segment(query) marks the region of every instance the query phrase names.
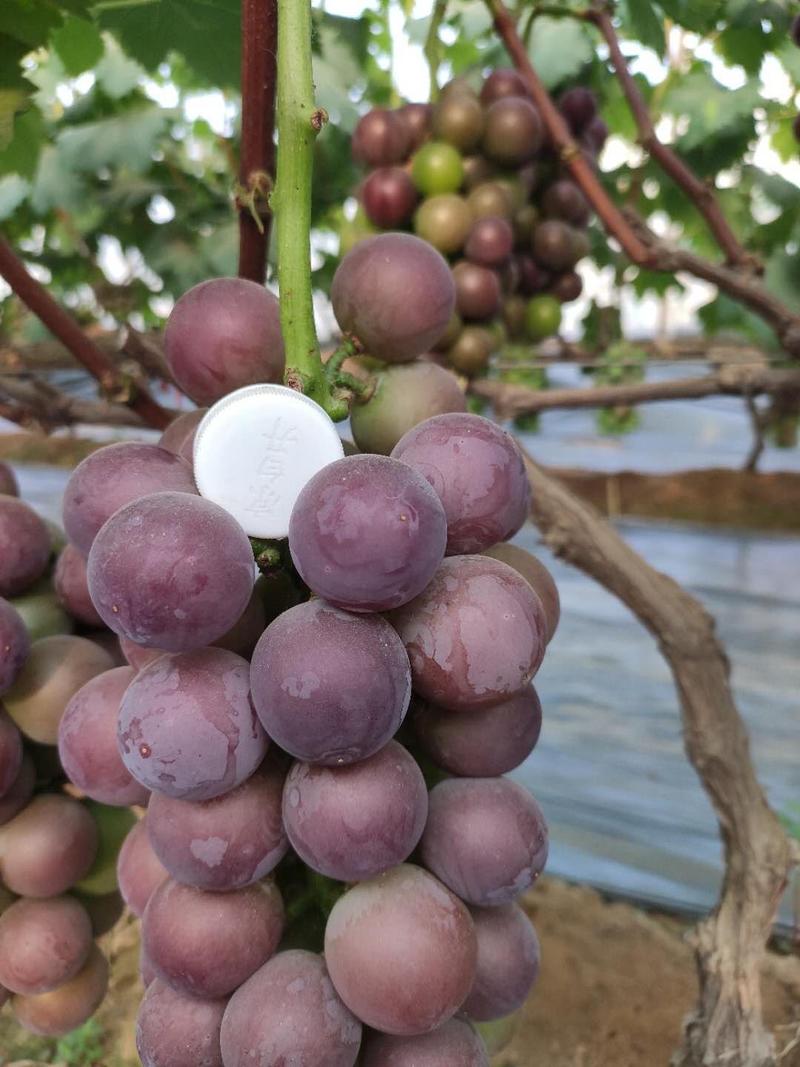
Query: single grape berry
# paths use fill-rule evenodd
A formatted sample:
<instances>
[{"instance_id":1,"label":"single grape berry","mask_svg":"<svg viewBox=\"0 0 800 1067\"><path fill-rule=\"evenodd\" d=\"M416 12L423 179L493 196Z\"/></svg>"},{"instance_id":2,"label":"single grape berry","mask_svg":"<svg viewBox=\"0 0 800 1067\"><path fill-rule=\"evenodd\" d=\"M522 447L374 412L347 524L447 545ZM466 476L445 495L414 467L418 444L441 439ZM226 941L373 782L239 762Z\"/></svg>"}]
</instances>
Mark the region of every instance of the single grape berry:
<instances>
[{"instance_id":1,"label":"single grape berry","mask_svg":"<svg viewBox=\"0 0 800 1067\"><path fill-rule=\"evenodd\" d=\"M432 105L424 103L409 103L400 107L395 113L403 125L409 138L409 151L414 152L426 141L430 133L431 123Z\"/></svg>"},{"instance_id":2,"label":"single grape berry","mask_svg":"<svg viewBox=\"0 0 800 1067\"><path fill-rule=\"evenodd\" d=\"M539 341L558 333L561 323L562 315L561 306L555 295L541 294L530 299L526 305L525 314L525 324L527 335L531 341Z\"/></svg>"},{"instance_id":3,"label":"single grape berry","mask_svg":"<svg viewBox=\"0 0 800 1067\"><path fill-rule=\"evenodd\" d=\"M473 1019L480 1022L506 1017L522 1007L539 975L540 959L539 943L534 927L522 909L516 903L503 906L487 908L472 908L471 912L478 940L478 959L475 983L462 1009Z\"/></svg>"},{"instance_id":4,"label":"single grape berry","mask_svg":"<svg viewBox=\"0 0 800 1067\"><path fill-rule=\"evenodd\" d=\"M0 696L11 687L22 670L30 652L31 642L22 617L12 604L0 596L0 651Z\"/></svg>"},{"instance_id":5,"label":"single grape berry","mask_svg":"<svg viewBox=\"0 0 800 1067\"><path fill-rule=\"evenodd\" d=\"M440 1067L454 1065L461 1067L489 1067L489 1060L483 1041L465 1018L454 1017L427 1034L409 1037L398 1037L372 1031L366 1036L362 1049L362 1067Z\"/></svg>"},{"instance_id":6,"label":"single grape berry","mask_svg":"<svg viewBox=\"0 0 800 1067\"><path fill-rule=\"evenodd\" d=\"M492 318L498 311L501 305L502 296L499 277L494 270L463 259L453 267L453 276L456 288L456 307L459 314L464 320L484 320Z\"/></svg>"},{"instance_id":7,"label":"single grape berry","mask_svg":"<svg viewBox=\"0 0 800 1067\"><path fill-rule=\"evenodd\" d=\"M361 188L360 198L368 218L377 228L390 230L403 225L411 218L418 199L416 188L406 170L401 167L394 166L376 169L366 178Z\"/></svg>"},{"instance_id":8,"label":"single grape berry","mask_svg":"<svg viewBox=\"0 0 800 1067\"><path fill-rule=\"evenodd\" d=\"M518 166L532 159L541 147L544 139L544 128L538 111L529 100L518 96L507 96L495 101L488 109L482 149L493 161L503 166Z\"/></svg>"},{"instance_id":9,"label":"single grape berry","mask_svg":"<svg viewBox=\"0 0 800 1067\"><path fill-rule=\"evenodd\" d=\"M463 197L451 193L432 196L424 200L414 216L414 229L416 234L444 255L454 254L462 249L468 237L473 221L473 216L467 203Z\"/></svg>"},{"instance_id":10,"label":"single grape berry","mask_svg":"<svg viewBox=\"0 0 800 1067\"><path fill-rule=\"evenodd\" d=\"M178 385L199 405L208 405L238 388L262 382L278 382L282 380L285 362L277 297L259 284L242 278L218 278L203 282L191 289L178 300L168 320L164 337L165 357Z\"/></svg>"},{"instance_id":11,"label":"single grape berry","mask_svg":"<svg viewBox=\"0 0 800 1067\"><path fill-rule=\"evenodd\" d=\"M445 514L438 497L422 475L395 458L359 455L344 458L323 468L302 490L291 513L289 545L294 563L306 584L318 595L339 608L359 612L387 611L408 602L426 587L443 556L447 534Z\"/></svg>"},{"instance_id":12,"label":"single grape berry","mask_svg":"<svg viewBox=\"0 0 800 1067\"><path fill-rule=\"evenodd\" d=\"M514 240L514 231L507 219L496 216L485 216L477 220L472 227L465 246L465 257L474 263L487 267L500 267L508 260L513 250Z\"/></svg>"},{"instance_id":13,"label":"single grape berry","mask_svg":"<svg viewBox=\"0 0 800 1067\"><path fill-rule=\"evenodd\" d=\"M558 104L560 110L574 135L580 135L588 126L597 114L597 101L593 92L585 87L577 86L565 91L559 99Z\"/></svg>"},{"instance_id":14,"label":"single grape berry","mask_svg":"<svg viewBox=\"0 0 800 1067\"><path fill-rule=\"evenodd\" d=\"M26 504L12 496L0 495L0 597L12 597L22 593L44 574L52 549L51 536L43 520Z\"/></svg>"},{"instance_id":15,"label":"single grape berry","mask_svg":"<svg viewBox=\"0 0 800 1067\"><path fill-rule=\"evenodd\" d=\"M397 113L383 108L374 108L365 115L361 117L355 128L352 139L352 152L355 160L370 167L389 166L403 161L409 152L411 140L411 134L408 127L408 119L402 120Z\"/></svg>"},{"instance_id":16,"label":"single grape berry","mask_svg":"<svg viewBox=\"0 0 800 1067\"><path fill-rule=\"evenodd\" d=\"M462 158L456 147L442 142L429 142L417 151L412 161L411 176L417 188L423 196L429 196L456 192L461 187L464 177L464 167Z\"/></svg>"},{"instance_id":17,"label":"single grape berry","mask_svg":"<svg viewBox=\"0 0 800 1067\"><path fill-rule=\"evenodd\" d=\"M452 145L462 152L470 152L476 149L480 142L484 130L485 118L483 109L477 98L464 94L455 94L442 98L433 110L433 134L438 140Z\"/></svg>"},{"instance_id":18,"label":"single grape berry","mask_svg":"<svg viewBox=\"0 0 800 1067\"><path fill-rule=\"evenodd\" d=\"M490 420L477 415L454 413L434 417L411 430L399 441L392 453L394 458L408 464L427 479L441 499L447 519L447 555L482 551L513 536L526 520L530 505L530 489L521 452L512 437Z\"/></svg>"},{"instance_id":19,"label":"single grape berry","mask_svg":"<svg viewBox=\"0 0 800 1067\"><path fill-rule=\"evenodd\" d=\"M524 81L515 69L508 68L500 68L493 71L486 79L480 91L480 102L487 107L496 101L505 97L527 97L528 93Z\"/></svg>"},{"instance_id":20,"label":"single grape berry","mask_svg":"<svg viewBox=\"0 0 800 1067\"><path fill-rule=\"evenodd\" d=\"M414 235L390 233L361 240L342 260L332 281L331 296L334 313L341 330L357 337L369 355L391 363L407 362L426 352L446 328L455 305L455 290L448 264L437 251Z\"/></svg>"}]
</instances>

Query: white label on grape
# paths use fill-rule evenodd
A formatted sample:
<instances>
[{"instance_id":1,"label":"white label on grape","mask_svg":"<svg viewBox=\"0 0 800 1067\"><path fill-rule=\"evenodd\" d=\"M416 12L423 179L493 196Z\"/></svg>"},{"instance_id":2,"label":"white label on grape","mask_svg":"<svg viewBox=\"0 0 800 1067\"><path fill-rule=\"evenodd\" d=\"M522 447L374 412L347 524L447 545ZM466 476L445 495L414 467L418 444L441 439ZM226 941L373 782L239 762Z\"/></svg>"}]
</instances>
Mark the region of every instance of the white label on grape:
<instances>
[{"instance_id":1,"label":"white label on grape","mask_svg":"<svg viewBox=\"0 0 800 1067\"><path fill-rule=\"evenodd\" d=\"M194 443L194 470L197 487L201 495L226 509L240 524L249 536L264 538L287 537L292 509L301 490L319 470L343 456L343 447L335 425L323 409L311 399L283 385L261 384L238 389L213 405L199 425Z\"/></svg>"}]
</instances>

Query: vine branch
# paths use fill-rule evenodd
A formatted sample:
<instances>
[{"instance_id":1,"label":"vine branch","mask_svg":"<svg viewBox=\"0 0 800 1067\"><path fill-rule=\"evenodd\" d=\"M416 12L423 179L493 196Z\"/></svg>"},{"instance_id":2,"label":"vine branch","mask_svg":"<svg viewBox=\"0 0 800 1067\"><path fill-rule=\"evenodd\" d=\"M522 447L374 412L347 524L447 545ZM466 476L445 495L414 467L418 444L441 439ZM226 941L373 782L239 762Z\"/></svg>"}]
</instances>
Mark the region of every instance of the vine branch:
<instances>
[{"instance_id":1,"label":"vine branch","mask_svg":"<svg viewBox=\"0 0 800 1067\"><path fill-rule=\"evenodd\" d=\"M269 201L275 166L274 128L275 120L276 62L278 21L277 0L242 0L242 14L241 143L236 203L239 214L239 276L263 284L265 278L271 225L271 214Z\"/></svg>"},{"instance_id":2,"label":"vine branch","mask_svg":"<svg viewBox=\"0 0 800 1067\"><path fill-rule=\"evenodd\" d=\"M658 138L648 107L629 69L613 24L611 13L606 5L596 5L586 10L582 17L596 25L608 47L610 60L638 130L640 143L657 162L661 168L688 196L705 220L729 265L752 270L758 266L758 260L742 247L723 213L711 186L697 177L686 163L667 145Z\"/></svg>"},{"instance_id":3,"label":"vine branch","mask_svg":"<svg viewBox=\"0 0 800 1067\"><path fill-rule=\"evenodd\" d=\"M90 373L98 382L104 395L109 399L126 405L139 415L144 423L158 429L166 428L172 417L172 413L163 408L150 394L143 382L122 373L87 335L78 324L50 295L47 291L29 272L7 242L0 237L0 274L15 293L52 333Z\"/></svg>"}]
</instances>

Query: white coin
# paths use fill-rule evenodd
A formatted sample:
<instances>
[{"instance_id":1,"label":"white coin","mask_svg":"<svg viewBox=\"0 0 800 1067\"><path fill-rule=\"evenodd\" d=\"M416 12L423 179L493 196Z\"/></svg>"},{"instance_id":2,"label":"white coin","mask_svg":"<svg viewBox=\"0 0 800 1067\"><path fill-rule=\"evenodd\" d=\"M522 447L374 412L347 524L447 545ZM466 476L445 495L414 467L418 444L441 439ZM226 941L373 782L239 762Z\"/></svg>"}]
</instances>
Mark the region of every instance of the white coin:
<instances>
[{"instance_id":1,"label":"white coin","mask_svg":"<svg viewBox=\"0 0 800 1067\"><path fill-rule=\"evenodd\" d=\"M317 403L297 391L281 385L259 384L237 390L214 404L199 425L194 442L194 471L197 488L202 496L218 504L235 517L248 535L263 538L287 537L292 509L301 490L319 470L343 456L343 446L333 421Z\"/></svg>"}]
</instances>

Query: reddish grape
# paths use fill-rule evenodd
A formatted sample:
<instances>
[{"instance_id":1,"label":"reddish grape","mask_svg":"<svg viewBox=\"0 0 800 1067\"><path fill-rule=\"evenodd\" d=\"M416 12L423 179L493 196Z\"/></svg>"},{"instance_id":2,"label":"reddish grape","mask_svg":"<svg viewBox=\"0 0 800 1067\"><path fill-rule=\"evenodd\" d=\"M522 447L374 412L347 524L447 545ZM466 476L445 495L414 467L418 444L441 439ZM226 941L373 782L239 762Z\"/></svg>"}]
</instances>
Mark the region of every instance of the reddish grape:
<instances>
[{"instance_id":1,"label":"reddish grape","mask_svg":"<svg viewBox=\"0 0 800 1067\"><path fill-rule=\"evenodd\" d=\"M246 660L226 650L207 648L193 652L163 656L139 672L129 686L120 705L118 737L123 763L136 780L152 791L187 800L207 800L233 789L253 773L266 752L267 740L250 703L250 670Z\"/></svg>"},{"instance_id":2,"label":"reddish grape","mask_svg":"<svg viewBox=\"0 0 800 1067\"><path fill-rule=\"evenodd\" d=\"M22 765L23 753L22 737L17 727L0 703L0 800L10 791L18 776Z\"/></svg>"},{"instance_id":3,"label":"reddish grape","mask_svg":"<svg viewBox=\"0 0 800 1067\"><path fill-rule=\"evenodd\" d=\"M493 777L505 774L520 765L534 749L540 734L542 717L541 704L532 685L498 704L466 711L454 711L418 702L415 708L414 729L426 752L438 766L455 775L467 777Z\"/></svg>"},{"instance_id":4,"label":"reddish grape","mask_svg":"<svg viewBox=\"0 0 800 1067\"><path fill-rule=\"evenodd\" d=\"M361 1067L456 1067L489 1067L489 1060L483 1042L467 1021L461 1018L452 1018L436 1029L427 1034L409 1037L399 1037L372 1032L366 1037L362 1049Z\"/></svg>"},{"instance_id":5,"label":"reddish grape","mask_svg":"<svg viewBox=\"0 0 800 1067\"><path fill-rule=\"evenodd\" d=\"M63 524L70 541L87 557L102 525L123 506L156 492L169 491L197 495L191 467L186 461L156 445L125 442L109 445L91 454L75 468L66 486L63 504Z\"/></svg>"},{"instance_id":6,"label":"reddish grape","mask_svg":"<svg viewBox=\"0 0 800 1067\"><path fill-rule=\"evenodd\" d=\"M408 707L411 685L408 657L394 629L381 617L348 614L321 600L313 600L284 612L267 628L254 652L251 670L252 699L268 735L284 749L299 759L326 764L343 764L367 758L383 746L397 730Z\"/></svg>"},{"instance_id":7,"label":"reddish grape","mask_svg":"<svg viewBox=\"0 0 800 1067\"><path fill-rule=\"evenodd\" d=\"M431 790L429 816L421 845L421 856L425 866L462 899L473 905L493 907L509 903L531 887L544 868L548 851L548 830L542 811L533 797L519 785L504 778L462 778L443 781Z\"/></svg>"},{"instance_id":8,"label":"reddish grape","mask_svg":"<svg viewBox=\"0 0 800 1067\"><path fill-rule=\"evenodd\" d=\"M203 407L194 410L182 413L175 418L163 432L157 443L160 447L192 463L193 459L193 446L197 428L207 412L207 408Z\"/></svg>"},{"instance_id":9,"label":"reddish grape","mask_svg":"<svg viewBox=\"0 0 800 1067\"><path fill-rule=\"evenodd\" d=\"M86 875L94 863L98 845L98 833L95 821L86 807L75 799L58 794L43 794L36 797L18 814L0 829L0 878L11 891L20 895L39 898L55 896L64 892Z\"/></svg>"},{"instance_id":10,"label":"reddish grape","mask_svg":"<svg viewBox=\"0 0 800 1067\"><path fill-rule=\"evenodd\" d=\"M273 882L268 880L227 893L208 893L167 879L151 896L143 917L142 938L144 949L158 977L175 989L190 996L217 998L229 995L273 955L283 933L284 913L280 893Z\"/></svg>"},{"instance_id":11,"label":"reddish grape","mask_svg":"<svg viewBox=\"0 0 800 1067\"><path fill-rule=\"evenodd\" d=\"M93 940L91 923L86 910L75 900L67 896L58 896L47 900L19 899L0 915L0 982L10 992L26 995L43 993L55 988L76 975L88 959Z\"/></svg>"},{"instance_id":12,"label":"reddish grape","mask_svg":"<svg viewBox=\"0 0 800 1067\"><path fill-rule=\"evenodd\" d=\"M122 761L117 744L117 721L121 701L136 672L132 667L120 667L102 673L85 684L69 701L59 724L58 749L63 767L71 782L93 799L103 804L126 807L135 804L146 804L149 794L129 773Z\"/></svg>"},{"instance_id":13,"label":"reddish grape","mask_svg":"<svg viewBox=\"0 0 800 1067\"><path fill-rule=\"evenodd\" d=\"M444 368L429 362L416 362L409 364L389 367L376 375L376 383L374 391L365 403L354 402L351 412L351 426L354 438L361 451L388 455L403 435L409 430L432 416L449 412L464 412L466 408L465 394L454 375Z\"/></svg>"},{"instance_id":14,"label":"reddish grape","mask_svg":"<svg viewBox=\"0 0 800 1067\"><path fill-rule=\"evenodd\" d=\"M604 146L609 134L609 127L605 122L598 114L589 123L584 131L582 140L594 155L599 155Z\"/></svg>"},{"instance_id":15,"label":"reddish grape","mask_svg":"<svg viewBox=\"0 0 800 1067\"><path fill-rule=\"evenodd\" d=\"M534 928L524 911L516 903L499 907L470 909L478 940L478 958L475 983L462 1009L476 1021L488 1021L506 1016L521 1008L538 976L540 960L539 942Z\"/></svg>"},{"instance_id":16,"label":"reddish grape","mask_svg":"<svg viewBox=\"0 0 800 1067\"><path fill-rule=\"evenodd\" d=\"M72 617L89 626L98 627L103 625L102 620L94 607L89 594L86 572L86 562L84 557L74 545L68 543L59 555L53 577L53 586L59 602Z\"/></svg>"},{"instance_id":17,"label":"reddish grape","mask_svg":"<svg viewBox=\"0 0 800 1067\"><path fill-rule=\"evenodd\" d=\"M0 495L0 597L11 597L22 593L44 574L52 549L51 536L43 520L26 504L12 496Z\"/></svg>"},{"instance_id":18,"label":"reddish grape","mask_svg":"<svg viewBox=\"0 0 800 1067\"><path fill-rule=\"evenodd\" d=\"M0 462L0 494L19 497L19 486L14 472L10 466L4 462Z\"/></svg>"},{"instance_id":19,"label":"reddish grape","mask_svg":"<svg viewBox=\"0 0 800 1067\"><path fill-rule=\"evenodd\" d=\"M508 260L513 250L514 232L507 219L497 216L485 216L478 219L473 225L465 246L465 256L474 263L487 267L500 267Z\"/></svg>"},{"instance_id":20,"label":"reddish grape","mask_svg":"<svg viewBox=\"0 0 800 1067\"><path fill-rule=\"evenodd\" d=\"M142 916L150 897L160 884L167 879L168 873L155 854L149 839L146 815L128 833L119 852L117 863L117 876L119 888L127 907L138 917Z\"/></svg>"},{"instance_id":21,"label":"reddish grape","mask_svg":"<svg viewBox=\"0 0 800 1067\"><path fill-rule=\"evenodd\" d=\"M549 288L548 292L554 296L562 303L569 303L579 298L583 290L583 282L581 277L576 271L568 271L555 278Z\"/></svg>"},{"instance_id":22,"label":"reddish grape","mask_svg":"<svg viewBox=\"0 0 800 1067\"><path fill-rule=\"evenodd\" d=\"M103 953L94 945L87 961L77 975L50 992L29 996L14 996L12 1000L12 1010L18 1022L27 1030L39 1035L51 1037L62 1036L79 1027L91 1017L100 1005L108 988L108 965Z\"/></svg>"},{"instance_id":23,"label":"reddish grape","mask_svg":"<svg viewBox=\"0 0 800 1067\"><path fill-rule=\"evenodd\" d=\"M370 356L389 362L406 362L426 352L444 331L454 308L455 292L449 268L443 257L425 241L409 234L389 233L363 239L343 258L334 276L331 292L334 313L341 329L359 339Z\"/></svg>"},{"instance_id":24,"label":"reddish grape","mask_svg":"<svg viewBox=\"0 0 800 1067\"><path fill-rule=\"evenodd\" d=\"M522 456L513 438L490 420L471 414L453 413L434 417L412 429L400 440L392 452L392 457L410 465L430 482L443 504L447 520L447 555L481 551L514 535L524 523L530 508L530 489Z\"/></svg>"},{"instance_id":25,"label":"reddish grape","mask_svg":"<svg viewBox=\"0 0 800 1067\"><path fill-rule=\"evenodd\" d=\"M178 652L204 647L224 635L239 619L251 596L254 579L253 553L246 533L226 511L208 500L182 493L166 492L150 495L119 509L105 525L93 544L88 566L89 590L98 612L113 632L142 644Z\"/></svg>"},{"instance_id":26,"label":"reddish grape","mask_svg":"<svg viewBox=\"0 0 800 1067\"><path fill-rule=\"evenodd\" d=\"M593 91L581 86L575 86L565 91L559 99L558 104L560 110L574 135L580 135L597 115L597 101Z\"/></svg>"},{"instance_id":27,"label":"reddish grape","mask_svg":"<svg viewBox=\"0 0 800 1067\"><path fill-rule=\"evenodd\" d=\"M283 817L292 847L307 865L330 878L346 882L358 881L375 876L404 861L417 845L424 829L428 803L425 781L417 764L401 745L393 741L369 758L347 767L331 768L296 762L287 778L283 798Z\"/></svg>"},{"instance_id":28,"label":"reddish grape","mask_svg":"<svg viewBox=\"0 0 800 1067\"><path fill-rule=\"evenodd\" d=\"M154 793L151 799L147 816L148 836L154 852L175 880L205 890L226 891L243 887L261 879L271 872L286 853L288 844L281 817L281 800L285 775L276 768L263 766L241 785L220 797L202 802L189 802Z\"/></svg>"},{"instance_id":29,"label":"reddish grape","mask_svg":"<svg viewBox=\"0 0 800 1067\"><path fill-rule=\"evenodd\" d=\"M6 692L13 684L21 672L30 652L31 644L27 629L21 616L12 604L0 597L0 695Z\"/></svg>"},{"instance_id":30,"label":"reddish grape","mask_svg":"<svg viewBox=\"0 0 800 1067\"><path fill-rule=\"evenodd\" d=\"M418 200L416 188L408 172L400 166L376 168L366 179L361 189L360 197L366 215L373 224L382 229L393 229L406 223L410 219Z\"/></svg>"},{"instance_id":31,"label":"reddish grape","mask_svg":"<svg viewBox=\"0 0 800 1067\"><path fill-rule=\"evenodd\" d=\"M34 763L28 753L23 753L21 764L17 775L11 785L0 798L0 827L2 827L13 819L28 803L33 793L36 782L36 772Z\"/></svg>"},{"instance_id":32,"label":"reddish grape","mask_svg":"<svg viewBox=\"0 0 800 1067\"><path fill-rule=\"evenodd\" d=\"M498 68L487 77L480 91L480 102L487 107L497 100L507 97L528 97L528 91L522 78L515 69L505 68Z\"/></svg>"},{"instance_id":33,"label":"reddish grape","mask_svg":"<svg viewBox=\"0 0 800 1067\"><path fill-rule=\"evenodd\" d=\"M143 1067L224 1067L220 1046L220 1028L227 1003L227 999L201 999L176 991L158 978L149 983L136 1019L136 1046Z\"/></svg>"},{"instance_id":34,"label":"reddish grape","mask_svg":"<svg viewBox=\"0 0 800 1067\"><path fill-rule=\"evenodd\" d=\"M167 323L164 336L165 356L170 369L180 388L199 405L209 405L236 389L257 383L282 381L285 362L278 301L274 294L255 282L241 278L216 278L197 284L176 302Z\"/></svg>"},{"instance_id":35,"label":"reddish grape","mask_svg":"<svg viewBox=\"0 0 800 1067\"><path fill-rule=\"evenodd\" d=\"M495 271L463 259L453 267L453 277L456 288L456 305L459 315L466 320L484 320L496 315L501 305L502 296L499 278Z\"/></svg>"},{"instance_id":36,"label":"reddish grape","mask_svg":"<svg viewBox=\"0 0 800 1067\"><path fill-rule=\"evenodd\" d=\"M465 999L474 981L477 949L473 923L465 906L445 886L418 867L403 864L369 881L358 884L338 900L330 913L325 934L325 957L335 989L353 1013L370 1027L395 1035L415 1035L431 1031L453 1016Z\"/></svg>"},{"instance_id":37,"label":"reddish grape","mask_svg":"<svg viewBox=\"0 0 800 1067\"><path fill-rule=\"evenodd\" d=\"M56 635L35 641L24 666L14 685L5 693L4 700L7 710L25 736L31 740L47 745L57 745L59 723L68 702L83 685L96 676L115 667L113 657L93 641L69 635Z\"/></svg>"},{"instance_id":38,"label":"reddish grape","mask_svg":"<svg viewBox=\"0 0 800 1067\"><path fill-rule=\"evenodd\" d=\"M306 951L294 950L280 953L257 970L231 997L222 1022L221 1044L224 1067L253 1067L257 1064L274 1066L296 1064L300 1067L353 1067L358 1057L362 1026L342 1002L332 984L323 957Z\"/></svg>"},{"instance_id":39,"label":"reddish grape","mask_svg":"<svg viewBox=\"0 0 800 1067\"><path fill-rule=\"evenodd\" d=\"M425 588L442 558L447 535L445 514L437 497L423 477L408 466L385 456L358 455L344 458L323 468L302 490L292 512L289 533L289 545L296 568L312 591L338 607L361 612L385 611L408 602Z\"/></svg>"},{"instance_id":40,"label":"reddish grape","mask_svg":"<svg viewBox=\"0 0 800 1067\"><path fill-rule=\"evenodd\" d=\"M557 587L548 569L535 556L516 545L501 543L483 551L484 555L497 559L509 565L525 578L540 598L545 613L547 624L547 642L552 639L560 620L560 599Z\"/></svg>"},{"instance_id":41,"label":"reddish grape","mask_svg":"<svg viewBox=\"0 0 800 1067\"><path fill-rule=\"evenodd\" d=\"M401 162L409 152L411 137L407 124L408 120L401 119L396 112L381 108L374 108L359 119L352 136L352 152L355 160L370 167L386 166Z\"/></svg>"},{"instance_id":42,"label":"reddish grape","mask_svg":"<svg viewBox=\"0 0 800 1067\"><path fill-rule=\"evenodd\" d=\"M532 246L535 260L546 268L555 271L564 271L570 269L582 257L574 236L574 232L566 223L559 219L546 219L534 228Z\"/></svg>"}]
</instances>

